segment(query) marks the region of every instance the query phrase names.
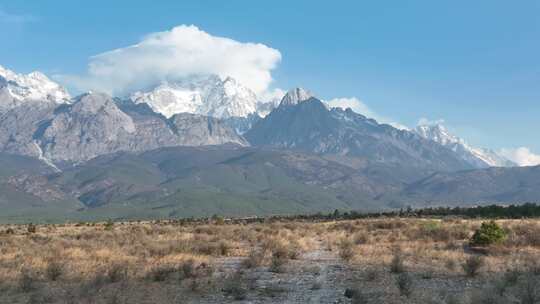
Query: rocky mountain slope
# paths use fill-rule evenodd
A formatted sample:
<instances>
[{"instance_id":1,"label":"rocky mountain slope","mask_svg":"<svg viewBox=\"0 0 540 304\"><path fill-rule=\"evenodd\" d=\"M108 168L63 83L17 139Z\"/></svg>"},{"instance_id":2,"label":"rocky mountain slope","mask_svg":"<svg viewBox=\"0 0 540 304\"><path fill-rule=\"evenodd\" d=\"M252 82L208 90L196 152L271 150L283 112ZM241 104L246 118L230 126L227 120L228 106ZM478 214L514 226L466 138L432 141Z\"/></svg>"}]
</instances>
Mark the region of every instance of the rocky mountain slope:
<instances>
[{"instance_id":1,"label":"rocky mountain slope","mask_svg":"<svg viewBox=\"0 0 540 304\"><path fill-rule=\"evenodd\" d=\"M115 100L104 94L93 93L82 95L74 99L71 104L34 103L21 105L0 115L0 151L31 156L45 160L51 164L60 165L85 161L100 155L123 151L143 151L168 146L182 146L223 144L229 142L247 146L246 141L227 125L217 119L187 113L174 115L168 119L152 111L145 105L136 105L128 101Z\"/></svg>"},{"instance_id":2,"label":"rocky mountain slope","mask_svg":"<svg viewBox=\"0 0 540 304\"><path fill-rule=\"evenodd\" d=\"M462 139L452 134L440 123L433 124L424 124L418 125L414 131L419 135L425 138L436 142L452 150L464 160L466 161L476 168L497 167L511 167L516 166L516 164L488 149L478 148L473 147L468 144Z\"/></svg>"},{"instance_id":3,"label":"rocky mountain slope","mask_svg":"<svg viewBox=\"0 0 540 304\"><path fill-rule=\"evenodd\" d=\"M472 166L458 157L454 152L437 143L405 130L399 130L389 125L379 123L362 115L356 113L349 109L345 110L337 108L329 109L319 100L311 96L305 90L296 89L289 92L283 99L280 106L263 119L256 123L245 135L252 145L291 149L320 154L332 154L359 158L375 163L433 170L456 170L472 168Z\"/></svg>"}]
</instances>

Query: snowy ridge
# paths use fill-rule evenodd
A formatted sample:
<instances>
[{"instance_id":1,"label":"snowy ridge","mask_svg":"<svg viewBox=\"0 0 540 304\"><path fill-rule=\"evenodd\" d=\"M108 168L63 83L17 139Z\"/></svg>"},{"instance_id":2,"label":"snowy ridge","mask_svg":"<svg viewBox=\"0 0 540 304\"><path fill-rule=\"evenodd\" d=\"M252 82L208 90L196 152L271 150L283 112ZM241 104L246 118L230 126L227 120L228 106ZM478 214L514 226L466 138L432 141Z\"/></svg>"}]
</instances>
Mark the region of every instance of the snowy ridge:
<instances>
[{"instance_id":1,"label":"snowy ridge","mask_svg":"<svg viewBox=\"0 0 540 304\"><path fill-rule=\"evenodd\" d=\"M234 79L230 77L223 79L215 75L207 76L194 76L172 82L164 82L147 92L141 91L133 93L129 98L136 103L146 103L155 111L169 118L178 113L188 113L204 115L224 119L234 117L247 117L251 114L258 113L260 109L263 115L268 112L268 103L263 103L259 101L255 93L248 88L240 84Z\"/></svg>"},{"instance_id":2,"label":"snowy ridge","mask_svg":"<svg viewBox=\"0 0 540 304\"><path fill-rule=\"evenodd\" d=\"M414 131L419 135L425 138L436 142L456 152L460 157L474 166L479 168L490 167L506 167L515 166L516 164L488 149L479 148L473 147L467 144L466 141L452 134L440 123L433 124L424 124L418 125Z\"/></svg>"},{"instance_id":3,"label":"snowy ridge","mask_svg":"<svg viewBox=\"0 0 540 304\"><path fill-rule=\"evenodd\" d=\"M70 97L69 93L62 87L58 84L52 81L41 72L33 72L26 75L22 74L18 74L1 66L0 67L0 94L6 98L2 98L3 102L0 105L1 108L11 108L26 102L51 102L59 104L64 103L69 103Z\"/></svg>"}]
</instances>

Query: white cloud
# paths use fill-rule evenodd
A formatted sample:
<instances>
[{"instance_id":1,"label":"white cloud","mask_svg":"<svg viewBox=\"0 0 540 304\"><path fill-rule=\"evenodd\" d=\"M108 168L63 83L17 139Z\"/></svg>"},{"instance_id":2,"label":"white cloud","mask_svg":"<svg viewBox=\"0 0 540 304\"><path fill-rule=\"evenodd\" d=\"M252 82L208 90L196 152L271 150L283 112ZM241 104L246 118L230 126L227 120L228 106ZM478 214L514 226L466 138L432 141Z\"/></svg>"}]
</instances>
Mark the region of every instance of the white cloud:
<instances>
[{"instance_id":1,"label":"white cloud","mask_svg":"<svg viewBox=\"0 0 540 304\"><path fill-rule=\"evenodd\" d=\"M333 108L340 108L345 109L349 108L353 111L357 113L361 114L369 118L375 119L377 122L388 124L398 129L406 130L410 129L403 125L393 121L383 116L379 115L370 109L364 102L359 99L355 97L351 97L347 98L336 98L326 101L329 106Z\"/></svg>"},{"instance_id":2,"label":"white cloud","mask_svg":"<svg viewBox=\"0 0 540 304\"><path fill-rule=\"evenodd\" d=\"M540 155L533 153L529 148L525 147L521 147L513 149L502 149L497 153L512 161L520 166L531 166L540 165Z\"/></svg>"},{"instance_id":3,"label":"white cloud","mask_svg":"<svg viewBox=\"0 0 540 304\"><path fill-rule=\"evenodd\" d=\"M265 102L270 102L277 106L280 102L287 92L284 90L279 88L275 88L271 90L267 90L263 92L258 96L261 101L267 103Z\"/></svg>"},{"instance_id":4,"label":"white cloud","mask_svg":"<svg viewBox=\"0 0 540 304\"><path fill-rule=\"evenodd\" d=\"M355 97L348 98L335 98L328 101L327 102L330 107L346 109L349 108L355 112L363 115L367 117L372 118L377 120L378 115L377 115L362 101Z\"/></svg>"},{"instance_id":5,"label":"white cloud","mask_svg":"<svg viewBox=\"0 0 540 304\"><path fill-rule=\"evenodd\" d=\"M113 50L89 58L88 70L85 75L59 75L55 78L82 91L90 90L101 91L117 95L124 95L134 90L145 89L162 81L171 81L195 74L215 74L222 77L231 76L257 93L261 93L267 89L272 80L271 73L281 59L280 52L263 44L239 42L228 38L213 36L201 30L195 26L180 25L168 31L153 33L146 36L137 44Z\"/></svg>"}]
</instances>

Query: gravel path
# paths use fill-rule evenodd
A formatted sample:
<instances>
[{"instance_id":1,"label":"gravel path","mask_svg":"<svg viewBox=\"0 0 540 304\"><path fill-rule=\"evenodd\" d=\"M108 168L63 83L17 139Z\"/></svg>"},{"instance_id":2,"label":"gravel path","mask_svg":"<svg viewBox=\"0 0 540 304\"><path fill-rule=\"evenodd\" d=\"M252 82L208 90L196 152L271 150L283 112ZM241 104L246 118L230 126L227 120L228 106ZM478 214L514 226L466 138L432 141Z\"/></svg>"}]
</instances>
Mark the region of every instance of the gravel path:
<instances>
[{"instance_id":1,"label":"gravel path","mask_svg":"<svg viewBox=\"0 0 540 304\"><path fill-rule=\"evenodd\" d=\"M207 303L251 303L255 304L272 303L347 303L347 299L343 296L346 271L345 267L335 254L325 249L323 243L319 241L315 246L315 250L303 254L299 259L290 261L284 272L280 273L269 272L268 267L262 267L244 272L243 277L249 287L245 300L235 300L230 297L218 296L207 300ZM219 269L224 272L230 273L240 268L242 258L226 258L219 262Z\"/></svg>"}]
</instances>

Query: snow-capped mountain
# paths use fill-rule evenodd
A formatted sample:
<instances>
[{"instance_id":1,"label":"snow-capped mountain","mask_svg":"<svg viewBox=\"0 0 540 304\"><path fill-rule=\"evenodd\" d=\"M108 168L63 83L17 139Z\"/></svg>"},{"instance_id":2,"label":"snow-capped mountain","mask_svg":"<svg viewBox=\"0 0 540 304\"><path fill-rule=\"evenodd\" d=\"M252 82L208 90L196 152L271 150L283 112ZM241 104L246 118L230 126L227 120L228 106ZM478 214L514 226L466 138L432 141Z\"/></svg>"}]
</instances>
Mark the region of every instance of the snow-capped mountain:
<instances>
[{"instance_id":1,"label":"snow-capped mountain","mask_svg":"<svg viewBox=\"0 0 540 304\"><path fill-rule=\"evenodd\" d=\"M489 149L472 147L463 139L451 134L442 124L438 123L431 124L427 124L418 125L414 131L419 135L425 138L436 142L456 152L459 156L472 165L478 168L493 167L509 167L517 165Z\"/></svg>"},{"instance_id":2,"label":"snow-capped mountain","mask_svg":"<svg viewBox=\"0 0 540 304\"><path fill-rule=\"evenodd\" d=\"M58 84L52 81L41 72L33 72L26 75L22 74L18 74L1 66L0 67L0 111L7 110L25 103L32 102L50 102L58 104L65 103L69 103L70 96L66 90Z\"/></svg>"},{"instance_id":3,"label":"snow-capped mountain","mask_svg":"<svg viewBox=\"0 0 540 304\"><path fill-rule=\"evenodd\" d=\"M248 88L240 84L234 79L230 77L223 79L215 75L207 76L194 76L172 82L165 82L147 92L139 91L131 94L130 99L137 104L142 103L146 103L156 112L160 113L168 118L179 113L189 113L202 115L225 119L235 117L247 117L251 114L258 114L262 116L268 113L269 103L263 103L259 101L255 93Z\"/></svg>"}]
</instances>

